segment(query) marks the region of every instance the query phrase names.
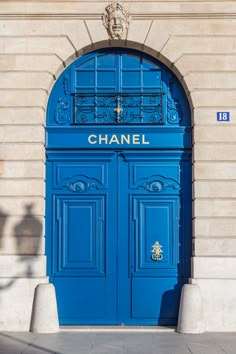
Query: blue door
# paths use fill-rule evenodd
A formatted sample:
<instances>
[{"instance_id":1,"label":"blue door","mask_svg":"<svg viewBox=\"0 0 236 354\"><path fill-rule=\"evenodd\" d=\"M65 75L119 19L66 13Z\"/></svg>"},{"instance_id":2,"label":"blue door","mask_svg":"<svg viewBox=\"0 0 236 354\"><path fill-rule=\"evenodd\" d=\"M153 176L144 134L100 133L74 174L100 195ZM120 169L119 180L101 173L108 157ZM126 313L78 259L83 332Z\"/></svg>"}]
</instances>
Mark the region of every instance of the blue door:
<instances>
[{"instance_id":1,"label":"blue door","mask_svg":"<svg viewBox=\"0 0 236 354\"><path fill-rule=\"evenodd\" d=\"M174 325L177 321L180 291L189 276L191 241L191 130L189 125L189 108L181 87L174 76L165 68L151 58L137 52L117 49L92 53L73 63L57 81L49 100L47 134L47 236L48 270L50 278L56 289L60 324Z\"/></svg>"}]
</instances>

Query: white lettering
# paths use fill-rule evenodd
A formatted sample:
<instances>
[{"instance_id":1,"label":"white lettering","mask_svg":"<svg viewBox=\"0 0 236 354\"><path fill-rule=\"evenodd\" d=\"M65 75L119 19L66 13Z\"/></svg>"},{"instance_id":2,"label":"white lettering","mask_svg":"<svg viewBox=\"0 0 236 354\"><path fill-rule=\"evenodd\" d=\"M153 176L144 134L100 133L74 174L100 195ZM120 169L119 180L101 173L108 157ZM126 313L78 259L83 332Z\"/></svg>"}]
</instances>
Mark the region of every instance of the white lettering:
<instances>
[{"instance_id":1,"label":"white lettering","mask_svg":"<svg viewBox=\"0 0 236 354\"><path fill-rule=\"evenodd\" d=\"M91 144L96 144L97 142L96 138L98 137L95 135L90 135L88 138L88 142ZM94 138L96 140L91 140Z\"/></svg>"},{"instance_id":2,"label":"white lettering","mask_svg":"<svg viewBox=\"0 0 236 354\"><path fill-rule=\"evenodd\" d=\"M109 142L109 144L115 143L116 144L120 144L120 143L116 135L114 134L113 134Z\"/></svg>"},{"instance_id":3,"label":"white lettering","mask_svg":"<svg viewBox=\"0 0 236 354\"><path fill-rule=\"evenodd\" d=\"M102 143L104 140L104 144L108 144L108 134L105 134L105 136L103 138L102 135L99 135L99 144L103 144Z\"/></svg>"},{"instance_id":4,"label":"white lettering","mask_svg":"<svg viewBox=\"0 0 236 354\"><path fill-rule=\"evenodd\" d=\"M140 135L138 134L134 134L132 137L133 144L140 144Z\"/></svg>"},{"instance_id":5,"label":"white lettering","mask_svg":"<svg viewBox=\"0 0 236 354\"><path fill-rule=\"evenodd\" d=\"M149 141L145 141L145 136L146 135L142 134L142 144L150 144L150 142Z\"/></svg>"},{"instance_id":6,"label":"white lettering","mask_svg":"<svg viewBox=\"0 0 236 354\"><path fill-rule=\"evenodd\" d=\"M124 141L126 144L130 144L130 135L127 135L121 134L121 144L124 144Z\"/></svg>"},{"instance_id":7,"label":"white lettering","mask_svg":"<svg viewBox=\"0 0 236 354\"><path fill-rule=\"evenodd\" d=\"M146 140L145 134L121 134L119 138L116 134L112 134L110 138L108 134L102 134L94 135L96 134L92 134L88 136L88 140L89 144L96 144L103 145L114 144L118 145L123 144L121 145L126 144L130 145L131 144L138 145L142 144L144 145L148 145L151 143L150 142Z\"/></svg>"}]
</instances>

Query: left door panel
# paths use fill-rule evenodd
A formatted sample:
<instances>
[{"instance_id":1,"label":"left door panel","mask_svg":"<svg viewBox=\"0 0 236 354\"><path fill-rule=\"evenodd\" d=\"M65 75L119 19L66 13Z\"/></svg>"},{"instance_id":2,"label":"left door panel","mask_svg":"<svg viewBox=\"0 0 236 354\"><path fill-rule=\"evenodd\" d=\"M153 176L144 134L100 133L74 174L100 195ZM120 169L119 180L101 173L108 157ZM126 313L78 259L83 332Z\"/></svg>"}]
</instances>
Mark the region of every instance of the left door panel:
<instances>
[{"instance_id":1,"label":"left door panel","mask_svg":"<svg viewBox=\"0 0 236 354\"><path fill-rule=\"evenodd\" d=\"M63 160L59 157L50 162L49 169L53 175L53 184L48 192L48 208L51 202L53 223L53 235L51 247L53 256L51 264L52 281L56 288L60 321L61 324L98 324L114 323L116 315L116 268L115 250L116 246L116 222L113 208L116 198L115 188L116 170L115 156L111 154L97 154L95 158L88 154L80 154L74 158Z\"/></svg>"}]
</instances>

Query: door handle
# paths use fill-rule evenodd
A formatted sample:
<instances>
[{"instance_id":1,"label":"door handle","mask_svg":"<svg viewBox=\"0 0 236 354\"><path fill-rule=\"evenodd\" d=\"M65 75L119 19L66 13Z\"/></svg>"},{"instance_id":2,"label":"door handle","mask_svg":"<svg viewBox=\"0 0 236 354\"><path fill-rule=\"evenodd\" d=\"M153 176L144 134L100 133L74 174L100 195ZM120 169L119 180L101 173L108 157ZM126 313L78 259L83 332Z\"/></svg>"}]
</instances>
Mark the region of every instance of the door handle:
<instances>
[{"instance_id":1,"label":"door handle","mask_svg":"<svg viewBox=\"0 0 236 354\"><path fill-rule=\"evenodd\" d=\"M151 253L152 251L151 259L154 261L161 261L163 258L163 253L162 255L163 251L162 248L163 246L157 241L152 245L152 249Z\"/></svg>"}]
</instances>

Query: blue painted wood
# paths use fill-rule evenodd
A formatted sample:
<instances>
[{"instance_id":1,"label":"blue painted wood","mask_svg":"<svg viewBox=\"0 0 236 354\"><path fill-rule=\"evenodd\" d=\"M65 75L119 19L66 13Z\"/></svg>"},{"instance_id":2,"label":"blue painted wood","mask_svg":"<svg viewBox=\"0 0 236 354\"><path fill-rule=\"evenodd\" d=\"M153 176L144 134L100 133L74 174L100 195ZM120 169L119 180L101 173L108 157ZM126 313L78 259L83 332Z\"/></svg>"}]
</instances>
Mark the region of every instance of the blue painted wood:
<instances>
[{"instance_id":1,"label":"blue painted wood","mask_svg":"<svg viewBox=\"0 0 236 354\"><path fill-rule=\"evenodd\" d=\"M180 226L185 225L189 232L191 228L191 208L189 208L189 199L182 200L183 189L191 196L191 186L185 178L190 178L187 174L182 179L182 172L190 172L191 166L190 155L179 151L175 154L166 151L151 153L140 152L121 152L120 157L120 171L119 178L123 193L119 200L119 221L120 229L119 238L120 246L124 253L120 255L119 282L120 286L119 307L122 319L126 317L126 324L157 324L166 325L175 324L178 314L180 291L189 274L189 263L185 263L185 259L189 259L191 243L191 238L180 232ZM151 258L152 245L158 240L163 247L163 260L155 263ZM128 292L127 298L121 295ZM127 240L129 245L127 250ZM180 212L184 209L185 213Z\"/></svg>"},{"instance_id":2,"label":"blue painted wood","mask_svg":"<svg viewBox=\"0 0 236 354\"><path fill-rule=\"evenodd\" d=\"M149 56L137 51L113 48L90 53L79 58L66 69L57 80L52 90L49 100L47 114L47 136L46 143L48 148L116 148L118 144L128 148L136 148L139 143L144 149L161 148L167 148L169 143L173 148L191 147L191 123L189 106L183 89L174 75L163 64ZM155 138L158 133L171 134L172 138L168 138L168 143L160 137L159 141ZM146 129L144 140L147 144L142 141L143 125ZM89 137L91 133L91 129L96 138L92 137L92 143ZM60 137L63 128L63 147ZM133 138L134 134L139 136ZM172 135L174 129L176 133Z\"/></svg>"},{"instance_id":3,"label":"blue painted wood","mask_svg":"<svg viewBox=\"0 0 236 354\"><path fill-rule=\"evenodd\" d=\"M182 224L189 233L191 228L191 217L188 198L181 199L182 189L191 196L191 185L188 181L189 175L184 173L191 170L190 154L177 151L145 152L141 150L135 152L121 151L108 154L104 152L68 153L53 152L48 156L47 169L54 178L48 192L48 203L54 212L57 223L52 222L52 249L53 258L50 272L57 292L60 320L62 324L117 324L121 323L132 324L174 324L177 318L180 290L189 275L189 252L191 241L181 229ZM152 245L158 240L163 247L163 260L155 263L151 258ZM185 210L184 216L181 210Z\"/></svg>"},{"instance_id":4,"label":"blue painted wood","mask_svg":"<svg viewBox=\"0 0 236 354\"><path fill-rule=\"evenodd\" d=\"M191 148L192 144L191 137L191 128L175 127L145 127L145 132L143 126L125 127L126 128L120 126L115 129L109 129L103 126L99 127L93 125L93 128L81 127L77 130L69 127L48 127L46 133L46 144L49 149L57 149L61 148L66 149L75 149L79 148L83 149L116 149L118 148L133 149L141 148L146 150L155 149L163 149L170 148L174 149ZM63 140L60 138L63 133Z\"/></svg>"},{"instance_id":5,"label":"blue painted wood","mask_svg":"<svg viewBox=\"0 0 236 354\"><path fill-rule=\"evenodd\" d=\"M72 63L57 80L50 96L47 114L46 144L47 148L47 188L46 223L48 266L48 274L56 289L60 324L83 324L172 325L176 323L181 288L190 275L191 231L191 135L190 112L183 90L173 74L162 64L150 57L136 51L109 49L88 54ZM163 259L157 262L152 259L153 246L157 240L162 245ZM155 106L157 99L153 99L154 111L149 109L151 94L159 94L161 107ZM87 92L87 103L81 98ZM123 116L113 108L121 108ZM96 116L110 117L98 120ZM153 114L160 118L151 120Z\"/></svg>"},{"instance_id":6,"label":"blue painted wood","mask_svg":"<svg viewBox=\"0 0 236 354\"><path fill-rule=\"evenodd\" d=\"M104 154L90 156L88 160L78 154L69 163L61 156L59 160L50 159L50 153L46 167L54 177L52 182L54 187L48 191L48 201L54 213L52 227L51 251L53 257L50 272L56 288L60 320L61 324L89 322L92 318L93 323L113 323L116 313L116 309L113 302L116 296L116 260L112 255L116 253L114 233L114 226L116 221L113 209L113 205L117 197L116 192L115 156ZM114 298L110 299L110 294L114 294Z\"/></svg>"}]
</instances>

